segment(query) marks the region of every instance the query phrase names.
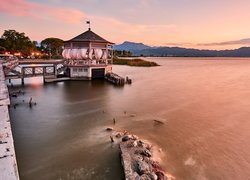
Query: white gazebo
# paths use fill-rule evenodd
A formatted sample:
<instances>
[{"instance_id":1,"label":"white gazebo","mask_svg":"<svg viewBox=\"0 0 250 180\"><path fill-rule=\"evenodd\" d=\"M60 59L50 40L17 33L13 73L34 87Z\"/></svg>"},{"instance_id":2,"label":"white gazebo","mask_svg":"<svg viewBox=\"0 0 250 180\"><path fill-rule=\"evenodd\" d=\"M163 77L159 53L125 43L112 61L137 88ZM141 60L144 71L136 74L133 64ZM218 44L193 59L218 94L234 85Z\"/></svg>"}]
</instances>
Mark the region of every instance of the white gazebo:
<instances>
[{"instance_id":1,"label":"white gazebo","mask_svg":"<svg viewBox=\"0 0 250 180\"><path fill-rule=\"evenodd\" d=\"M66 61L65 62L65 66L68 67L69 72L68 73L71 79L88 79L88 80L96 78L102 78L108 73L112 73L112 64L113 52L112 45L115 44L108 41L96 34L89 28L87 31L77 36L70 40L64 42L64 49L62 53L63 57Z\"/></svg>"}]
</instances>

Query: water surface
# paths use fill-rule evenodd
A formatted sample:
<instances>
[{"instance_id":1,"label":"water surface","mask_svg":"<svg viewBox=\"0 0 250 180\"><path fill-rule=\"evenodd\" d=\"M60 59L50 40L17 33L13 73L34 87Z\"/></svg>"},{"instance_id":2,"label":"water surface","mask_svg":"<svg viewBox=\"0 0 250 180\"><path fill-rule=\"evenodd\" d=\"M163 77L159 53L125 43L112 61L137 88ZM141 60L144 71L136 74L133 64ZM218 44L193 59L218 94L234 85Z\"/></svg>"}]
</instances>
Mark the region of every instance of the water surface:
<instances>
[{"instance_id":1,"label":"water surface","mask_svg":"<svg viewBox=\"0 0 250 180\"><path fill-rule=\"evenodd\" d=\"M17 85L21 82L16 80L13 90L21 89L27 93L17 98L12 98L12 102L27 102L31 96L38 104L31 109L25 104L19 105L16 109L10 108L16 150L21 179L27 180L36 179L123 179L123 175L117 147L110 143L109 135L104 129L113 124L112 118L116 118L116 128L125 129L149 141L162 148L162 162L166 171L178 179L195 179L199 180L206 179L248 179L250 175L250 120L250 59L220 58L149 58L162 66L148 68L121 66L114 66L114 71L121 75L127 75L133 79L133 84L122 87L116 87L106 82L100 81L75 81L55 83L43 85L41 79L37 78L25 80L26 85L22 87ZM163 121L165 125L155 125L154 119Z\"/></svg>"}]
</instances>

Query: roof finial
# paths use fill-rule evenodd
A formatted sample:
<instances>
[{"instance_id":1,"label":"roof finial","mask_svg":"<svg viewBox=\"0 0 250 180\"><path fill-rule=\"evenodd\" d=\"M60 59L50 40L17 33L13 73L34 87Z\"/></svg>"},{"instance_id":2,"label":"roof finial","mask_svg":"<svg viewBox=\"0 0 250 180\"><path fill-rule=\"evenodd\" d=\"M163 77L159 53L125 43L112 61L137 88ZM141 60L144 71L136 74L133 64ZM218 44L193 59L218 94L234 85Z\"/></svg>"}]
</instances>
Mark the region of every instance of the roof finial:
<instances>
[{"instance_id":1,"label":"roof finial","mask_svg":"<svg viewBox=\"0 0 250 180\"><path fill-rule=\"evenodd\" d=\"M89 20L85 22L89 25L89 30L88 28L89 32L91 30L90 25L90 21Z\"/></svg>"}]
</instances>

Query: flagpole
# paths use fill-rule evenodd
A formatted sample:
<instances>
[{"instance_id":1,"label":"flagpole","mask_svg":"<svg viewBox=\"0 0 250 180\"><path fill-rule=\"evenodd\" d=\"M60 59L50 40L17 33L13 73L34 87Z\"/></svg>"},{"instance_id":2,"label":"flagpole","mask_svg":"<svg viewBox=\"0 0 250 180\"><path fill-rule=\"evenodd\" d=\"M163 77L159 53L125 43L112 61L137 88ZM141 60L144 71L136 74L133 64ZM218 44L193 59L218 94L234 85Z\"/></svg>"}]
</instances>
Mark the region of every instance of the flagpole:
<instances>
[{"instance_id":1,"label":"flagpole","mask_svg":"<svg viewBox=\"0 0 250 180\"><path fill-rule=\"evenodd\" d=\"M86 22L89 26L89 30L91 30L90 25L90 21L86 21Z\"/></svg>"}]
</instances>

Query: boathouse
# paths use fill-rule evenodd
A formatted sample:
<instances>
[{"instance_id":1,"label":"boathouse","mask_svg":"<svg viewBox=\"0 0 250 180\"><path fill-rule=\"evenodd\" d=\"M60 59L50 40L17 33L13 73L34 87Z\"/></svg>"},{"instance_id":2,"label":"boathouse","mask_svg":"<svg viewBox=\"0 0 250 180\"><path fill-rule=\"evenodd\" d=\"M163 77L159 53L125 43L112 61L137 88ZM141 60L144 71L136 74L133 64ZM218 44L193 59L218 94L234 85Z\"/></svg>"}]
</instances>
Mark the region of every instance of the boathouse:
<instances>
[{"instance_id":1,"label":"boathouse","mask_svg":"<svg viewBox=\"0 0 250 180\"><path fill-rule=\"evenodd\" d=\"M85 79L89 80L97 78L104 78L107 73L112 73L113 45L114 44L106 40L95 33L89 28L87 31L67 41L64 41L64 49L62 53L63 57L65 60L65 65L67 68L68 72L67 72L71 79L81 79L85 80Z\"/></svg>"}]
</instances>

